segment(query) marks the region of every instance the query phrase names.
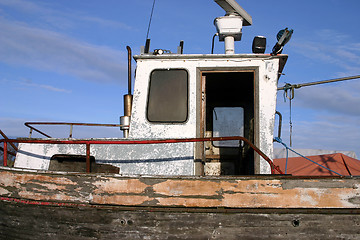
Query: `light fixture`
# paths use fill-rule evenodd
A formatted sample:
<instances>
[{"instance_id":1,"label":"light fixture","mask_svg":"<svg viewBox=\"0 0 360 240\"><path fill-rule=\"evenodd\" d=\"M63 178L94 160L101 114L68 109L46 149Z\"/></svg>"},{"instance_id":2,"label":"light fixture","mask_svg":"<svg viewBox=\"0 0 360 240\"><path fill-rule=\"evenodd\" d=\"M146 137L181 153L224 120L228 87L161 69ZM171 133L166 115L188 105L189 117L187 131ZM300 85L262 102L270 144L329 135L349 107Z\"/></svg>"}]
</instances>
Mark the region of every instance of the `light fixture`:
<instances>
[{"instance_id":1,"label":"light fixture","mask_svg":"<svg viewBox=\"0 0 360 240\"><path fill-rule=\"evenodd\" d=\"M285 44L290 40L293 33L293 29L288 30L288 28L286 28L284 29L279 31L277 35L277 39L278 41L273 48L271 54L274 55L281 54L282 51Z\"/></svg>"},{"instance_id":2,"label":"light fixture","mask_svg":"<svg viewBox=\"0 0 360 240\"><path fill-rule=\"evenodd\" d=\"M256 36L255 38L254 36L252 47L252 52L256 54L261 54L265 53L266 45L266 38L263 36Z\"/></svg>"}]
</instances>

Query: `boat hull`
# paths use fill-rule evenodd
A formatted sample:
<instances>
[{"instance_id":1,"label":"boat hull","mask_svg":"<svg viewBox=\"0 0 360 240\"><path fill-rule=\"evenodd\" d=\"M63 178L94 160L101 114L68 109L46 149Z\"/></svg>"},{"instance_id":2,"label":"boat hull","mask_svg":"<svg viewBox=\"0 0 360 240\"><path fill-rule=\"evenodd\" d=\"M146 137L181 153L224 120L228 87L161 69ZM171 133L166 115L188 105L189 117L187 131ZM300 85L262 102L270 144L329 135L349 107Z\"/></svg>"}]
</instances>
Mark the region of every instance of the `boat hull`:
<instances>
[{"instance_id":1,"label":"boat hull","mask_svg":"<svg viewBox=\"0 0 360 240\"><path fill-rule=\"evenodd\" d=\"M41 239L50 237L56 239L103 239L107 238L142 239L254 239L265 238L278 239L289 238L306 239L310 236L314 239L356 239L360 233L360 177L338 177L304 178L274 175L262 176L209 177L187 176L170 177L164 176L123 176L115 174L99 174L67 173L14 169L3 167L0 171L0 234L8 239Z\"/></svg>"},{"instance_id":2,"label":"boat hull","mask_svg":"<svg viewBox=\"0 0 360 240\"><path fill-rule=\"evenodd\" d=\"M305 209L212 209L190 209L126 207L102 206L50 206L0 201L0 234L5 239L119 239L261 239L310 239L358 239L360 232L360 216L358 210L341 210L335 209L310 211Z\"/></svg>"}]
</instances>

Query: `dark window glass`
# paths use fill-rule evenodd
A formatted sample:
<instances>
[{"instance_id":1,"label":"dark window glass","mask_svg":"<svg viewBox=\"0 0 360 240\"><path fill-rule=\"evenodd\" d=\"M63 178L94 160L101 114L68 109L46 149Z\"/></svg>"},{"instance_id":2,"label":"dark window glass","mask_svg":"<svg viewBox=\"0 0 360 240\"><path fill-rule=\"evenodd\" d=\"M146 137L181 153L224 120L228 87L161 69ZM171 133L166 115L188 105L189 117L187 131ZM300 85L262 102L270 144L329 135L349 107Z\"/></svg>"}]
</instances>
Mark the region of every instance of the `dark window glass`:
<instances>
[{"instance_id":1,"label":"dark window glass","mask_svg":"<svg viewBox=\"0 0 360 240\"><path fill-rule=\"evenodd\" d=\"M213 110L213 137L239 136L244 136L244 109L241 107L215 107ZM214 141L213 144L216 147L239 147L239 143L238 139L233 141Z\"/></svg>"},{"instance_id":2,"label":"dark window glass","mask_svg":"<svg viewBox=\"0 0 360 240\"><path fill-rule=\"evenodd\" d=\"M151 73L150 80L150 85L149 90L147 112L147 117L150 122L184 122L187 120L188 110L188 75L186 70L173 69L171 70L155 70Z\"/></svg>"}]
</instances>

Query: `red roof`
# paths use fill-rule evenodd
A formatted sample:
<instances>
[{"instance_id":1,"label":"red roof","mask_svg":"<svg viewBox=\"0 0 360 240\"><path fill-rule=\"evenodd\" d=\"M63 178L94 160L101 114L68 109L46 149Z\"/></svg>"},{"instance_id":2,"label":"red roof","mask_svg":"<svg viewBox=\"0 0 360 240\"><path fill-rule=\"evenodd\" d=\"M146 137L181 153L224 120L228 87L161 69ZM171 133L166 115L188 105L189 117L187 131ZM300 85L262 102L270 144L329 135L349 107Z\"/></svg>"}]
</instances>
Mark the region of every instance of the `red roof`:
<instances>
[{"instance_id":1,"label":"red roof","mask_svg":"<svg viewBox=\"0 0 360 240\"><path fill-rule=\"evenodd\" d=\"M341 153L337 153L333 154L320 155L310 156L306 157L317 163L338 173L344 176L354 175L360 175L360 161L356 159L352 158ZM288 158L287 169L286 173L291 174L295 176L337 176L339 175L326 169L302 157L294 157ZM282 158L278 159L274 159L274 164L279 166L282 171L285 172L285 168L286 158Z\"/></svg>"}]
</instances>

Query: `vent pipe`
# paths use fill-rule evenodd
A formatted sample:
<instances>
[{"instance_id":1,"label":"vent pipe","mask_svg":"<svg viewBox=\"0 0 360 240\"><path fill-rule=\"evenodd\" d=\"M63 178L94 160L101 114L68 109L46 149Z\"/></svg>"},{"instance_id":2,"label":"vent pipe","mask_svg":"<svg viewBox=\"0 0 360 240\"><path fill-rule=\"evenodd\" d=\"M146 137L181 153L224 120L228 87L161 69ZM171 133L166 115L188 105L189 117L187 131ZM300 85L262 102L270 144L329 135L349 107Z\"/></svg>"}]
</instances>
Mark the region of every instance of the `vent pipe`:
<instances>
[{"instance_id":1,"label":"vent pipe","mask_svg":"<svg viewBox=\"0 0 360 240\"><path fill-rule=\"evenodd\" d=\"M127 138L128 138L129 134L130 122L131 117L132 101L133 95L132 97L131 90L131 58L132 56L131 49L128 45L127 47L128 55L128 94L124 95L124 116L120 117L120 128L123 132L124 137Z\"/></svg>"}]
</instances>

